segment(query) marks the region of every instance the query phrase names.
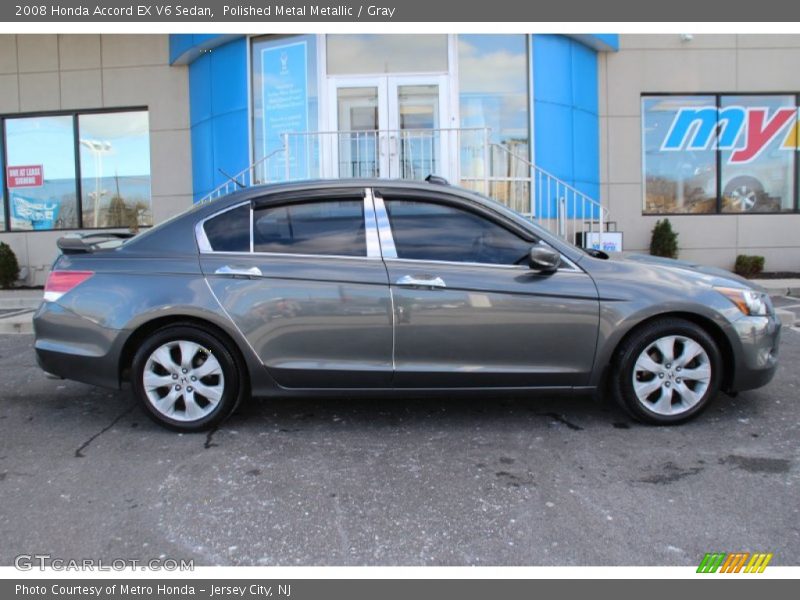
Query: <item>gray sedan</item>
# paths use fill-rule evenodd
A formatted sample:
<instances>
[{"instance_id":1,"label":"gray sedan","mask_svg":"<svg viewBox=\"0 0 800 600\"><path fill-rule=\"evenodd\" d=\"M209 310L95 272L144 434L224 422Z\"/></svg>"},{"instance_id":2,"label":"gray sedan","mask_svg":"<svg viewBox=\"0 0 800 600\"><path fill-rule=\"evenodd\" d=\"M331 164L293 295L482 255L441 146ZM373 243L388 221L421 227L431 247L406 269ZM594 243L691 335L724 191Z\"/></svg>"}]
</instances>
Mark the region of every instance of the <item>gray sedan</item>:
<instances>
[{"instance_id":1,"label":"gray sedan","mask_svg":"<svg viewBox=\"0 0 800 600\"><path fill-rule=\"evenodd\" d=\"M780 328L768 296L729 273L668 260L624 259L574 247L490 199L441 183L359 180L253 187L195 208L146 232L114 245L107 234L58 240L62 251L48 279L44 301L34 318L36 355L43 370L55 376L116 388L128 381L148 414L162 425L189 432L219 425L248 395L272 398L319 395L503 394L610 393L636 419L655 424L677 424L699 414L721 389L730 393L766 385L776 370Z\"/></svg>"}]
</instances>

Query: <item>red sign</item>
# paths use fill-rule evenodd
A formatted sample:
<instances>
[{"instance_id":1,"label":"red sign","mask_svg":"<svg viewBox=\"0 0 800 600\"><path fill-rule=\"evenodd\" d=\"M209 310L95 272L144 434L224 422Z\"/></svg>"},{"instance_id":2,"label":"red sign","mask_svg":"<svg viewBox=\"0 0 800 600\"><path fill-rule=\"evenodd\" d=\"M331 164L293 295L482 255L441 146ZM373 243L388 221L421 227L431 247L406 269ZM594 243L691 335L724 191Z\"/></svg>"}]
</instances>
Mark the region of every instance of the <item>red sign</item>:
<instances>
[{"instance_id":1,"label":"red sign","mask_svg":"<svg viewBox=\"0 0 800 600\"><path fill-rule=\"evenodd\" d=\"M30 165L26 166L7 166L7 176L8 188L33 187L39 187L43 185L43 165Z\"/></svg>"}]
</instances>

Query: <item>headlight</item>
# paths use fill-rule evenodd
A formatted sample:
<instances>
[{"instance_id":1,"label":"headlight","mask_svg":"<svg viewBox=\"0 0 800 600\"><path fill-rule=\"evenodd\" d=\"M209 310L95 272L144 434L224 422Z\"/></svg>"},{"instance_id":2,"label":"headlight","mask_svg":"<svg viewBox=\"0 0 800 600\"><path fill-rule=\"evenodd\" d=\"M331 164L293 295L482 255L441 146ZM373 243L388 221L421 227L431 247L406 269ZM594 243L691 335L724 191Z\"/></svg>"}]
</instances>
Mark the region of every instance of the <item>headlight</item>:
<instances>
[{"instance_id":1,"label":"headlight","mask_svg":"<svg viewBox=\"0 0 800 600\"><path fill-rule=\"evenodd\" d=\"M739 288L715 287L714 289L725 296L736 305L743 314L750 316L765 316L769 313L767 295L757 291Z\"/></svg>"}]
</instances>

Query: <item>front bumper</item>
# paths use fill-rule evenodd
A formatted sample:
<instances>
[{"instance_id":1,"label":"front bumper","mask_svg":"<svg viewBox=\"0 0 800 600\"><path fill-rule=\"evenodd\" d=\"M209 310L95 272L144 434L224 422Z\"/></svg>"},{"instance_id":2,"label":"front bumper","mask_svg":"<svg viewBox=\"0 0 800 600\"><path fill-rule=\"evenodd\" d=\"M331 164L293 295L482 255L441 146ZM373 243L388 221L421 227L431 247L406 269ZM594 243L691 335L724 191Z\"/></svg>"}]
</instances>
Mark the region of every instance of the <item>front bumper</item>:
<instances>
[{"instance_id":1,"label":"front bumper","mask_svg":"<svg viewBox=\"0 0 800 600\"><path fill-rule=\"evenodd\" d=\"M730 391L743 391L762 387L771 381L777 368L781 330L781 321L773 314L769 316L755 317L743 317L733 322L732 326L741 346L735 354L735 369L731 384Z\"/></svg>"},{"instance_id":2,"label":"front bumper","mask_svg":"<svg viewBox=\"0 0 800 600\"><path fill-rule=\"evenodd\" d=\"M105 328L90 320L82 317L54 302L43 302L33 318L35 337L34 348L38 365L48 375L105 387L119 388L120 383L120 354L127 332Z\"/></svg>"}]
</instances>

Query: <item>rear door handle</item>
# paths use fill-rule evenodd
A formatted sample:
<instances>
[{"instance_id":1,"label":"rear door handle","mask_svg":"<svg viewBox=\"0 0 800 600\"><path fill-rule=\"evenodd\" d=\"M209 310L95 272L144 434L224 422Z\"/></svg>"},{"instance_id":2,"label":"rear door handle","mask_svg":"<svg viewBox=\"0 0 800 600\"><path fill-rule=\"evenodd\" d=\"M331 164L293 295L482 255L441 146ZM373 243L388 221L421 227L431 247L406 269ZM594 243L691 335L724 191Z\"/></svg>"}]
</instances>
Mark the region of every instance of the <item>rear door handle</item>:
<instances>
[{"instance_id":1,"label":"rear door handle","mask_svg":"<svg viewBox=\"0 0 800 600\"><path fill-rule=\"evenodd\" d=\"M439 288L446 288L446 282L440 277L417 277L410 275L405 275L396 280L396 285L401 286L416 287Z\"/></svg>"},{"instance_id":2,"label":"rear door handle","mask_svg":"<svg viewBox=\"0 0 800 600\"><path fill-rule=\"evenodd\" d=\"M262 272L257 266L247 268L243 267L234 267L227 265L223 266L218 268L215 272L216 275L223 275L245 277L262 277Z\"/></svg>"}]
</instances>

